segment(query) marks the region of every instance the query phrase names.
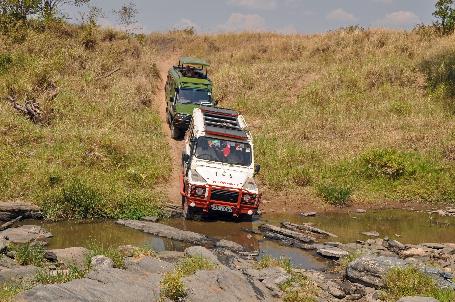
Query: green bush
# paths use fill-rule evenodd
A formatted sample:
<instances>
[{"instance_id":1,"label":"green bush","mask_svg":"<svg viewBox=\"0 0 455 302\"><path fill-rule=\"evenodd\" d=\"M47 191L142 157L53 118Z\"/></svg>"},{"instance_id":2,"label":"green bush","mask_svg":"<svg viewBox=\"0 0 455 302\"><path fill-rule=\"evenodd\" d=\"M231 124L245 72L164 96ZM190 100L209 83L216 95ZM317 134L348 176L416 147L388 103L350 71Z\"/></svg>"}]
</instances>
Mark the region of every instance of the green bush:
<instances>
[{"instance_id":1,"label":"green bush","mask_svg":"<svg viewBox=\"0 0 455 302\"><path fill-rule=\"evenodd\" d=\"M407 173L412 173L412 171L407 171L406 159L404 155L394 150L375 150L364 155L363 155L362 159L364 166L364 172L367 177L384 177L389 179L394 180L398 179L403 176Z\"/></svg>"},{"instance_id":2,"label":"green bush","mask_svg":"<svg viewBox=\"0 0 455 302\"><path fill-rule=\"evenodd\" d=\"M405 296L424 296L436 298L441 302L450 302L455 300L455 291L448 289L441 289L432 278L419 270L418 268L412 266L408 266L403 268L394 268L389 271L386 277L385 296L386 301L394 302Z\"/></svg>"},{"instance_id":3,"label":"green bush","mask_svg":"<svg viewBox=\"0 0 455 302\"><path fill-rule=\"evenodd\" d=\"M352 192L351 187L345 185L341 185L332 183L324 183L317 186L317 191L320 196L326 201L331 204L335 206L346 206L350 199Z\"/></svg>"},{"instance_id":4,"label":"green bush","mask_svg":"<svg viewBox=\"0 0 455 302\"><path fill-rule=\"evenodd\" d=\"M104 201L101 194L82 181L76 179L65 186L56 194L45 201L42 205L42 207L47 217L55 219L89 219L106 217L108 216L104 208Z\"/></svg>"},{"instance_id":5,"label":"green bush","mask_svg":"<svg viewBox=\"0 0 455 302\"><path fill-rule=\"evenodd\" d=\"M21 265L29 265L42 266L45 260L44 256L45 252L44 248L40 245L22 244L24 245L19 245L13 246L12 250L15 251L15 260Z\"/></svg>"},{"instance_id":6,"label":"green bush","mask_svg":"<svg viewBox=\"0 0 455 302\"><path fill-rule=\"evenodd\" d=\"M7 72L10 67L13 63L13 59L11 55L7 53L2 53L4 54L0 54L0 75Z\"/></svg>"},{"instance_id":7,"label":"green bush","mask_svg":"<svg viewBox=\"0 0 455 302\"><path fill-rule=\"evenodd\" d=\"M420 64L420 69L424 72L427 77L429 87L433 92L437 92L446 98L446 103L451 110L451 111L455 113L455 49L448 49L446 48L441 51L437 52L431 56L423 60Z\"/></svg>"}]
</instances>

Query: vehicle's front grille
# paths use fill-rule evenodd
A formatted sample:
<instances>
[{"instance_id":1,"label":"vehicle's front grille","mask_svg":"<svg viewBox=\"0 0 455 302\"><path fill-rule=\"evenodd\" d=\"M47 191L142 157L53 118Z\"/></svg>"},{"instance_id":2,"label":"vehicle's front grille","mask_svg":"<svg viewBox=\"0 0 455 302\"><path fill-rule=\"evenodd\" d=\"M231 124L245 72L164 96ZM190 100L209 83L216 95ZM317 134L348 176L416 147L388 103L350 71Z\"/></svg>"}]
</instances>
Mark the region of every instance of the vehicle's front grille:
<instances>
[{"instance_id":1,"label":"vehicle's front grille","mask_svg":"<svg viewBox=\"0 0 455 302\"><path fill-rule=\"evenodd\" d=\"M215 189L211 191L211 200L227 202L233 203L237 203L239 195L239 193L234 191L222 190Z\"/></svg>"}]
</instances>

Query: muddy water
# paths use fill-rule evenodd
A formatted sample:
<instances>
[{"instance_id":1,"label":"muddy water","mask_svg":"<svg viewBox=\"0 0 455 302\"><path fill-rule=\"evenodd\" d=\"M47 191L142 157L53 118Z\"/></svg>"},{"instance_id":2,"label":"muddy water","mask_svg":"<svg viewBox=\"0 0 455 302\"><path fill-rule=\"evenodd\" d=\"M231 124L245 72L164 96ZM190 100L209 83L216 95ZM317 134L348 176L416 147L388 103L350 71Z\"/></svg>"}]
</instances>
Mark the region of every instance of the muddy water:
<instances>
[{"instance_id":1,"label":"muddy water","mask_svg":"<svg viewBox=\"0 0 455 302\"><path fill-rule=\"evenodd\" d=\"M185 221L181 219L175 219L164 222L180 229L202 233L214 238L234 241L242 245L249 251L259 251L259 258L268 255L275 257L289 257L295 266L310 269L322 270L326 267L327 263L313 253L294 248L284 247L275 242L266 240L259 236L244 231L247 230L256 230L260 224L266 222L274 224L278 224L283 221L289 221L297 223L311 222L316 226L339 236L335 241L349 242L368 238L360 233L367 231L378 231L382 237L394 238L404 243L445 242L455 242L455 218L433 216L423 213L398 210L381 210L362 214L354 213L322 213L315 217L307 218L295 215L265 215L259 220L247 223L238 223L226 221ZM133 229L118 225L111 221L93 222L60 222L56 223L33 221L26 221L25 224L41 224L55 236L49 241L49 248L63 248L77 246L89 246L92 241L108 246L116 246L128 244L139 246L147 246L157 251L170 250L182 251L188 246L185 244L152 236Z\"/></svg>"},{"instance_id":2,"label":"muddy water","mask_svg":"<svg viewBox=\"0 0 455 302\"><path fill-rule=\"evenodd\" d=\"M282 215L264 215L261 220L274 224L284 221L288 221L298 223L312 223L316 226L339 236L336 240L344 243L353 242L357 240L364 240L368 238L361 232L377 231L382 238L387 237L399 240L404 243L414 244L434 242L442 243L455 242L455 217L443 217L422 212L401 210L382 210L378 211L372 211L365 213L322 213L314 217L305 217Z\"/></svg>"}]
</instances>

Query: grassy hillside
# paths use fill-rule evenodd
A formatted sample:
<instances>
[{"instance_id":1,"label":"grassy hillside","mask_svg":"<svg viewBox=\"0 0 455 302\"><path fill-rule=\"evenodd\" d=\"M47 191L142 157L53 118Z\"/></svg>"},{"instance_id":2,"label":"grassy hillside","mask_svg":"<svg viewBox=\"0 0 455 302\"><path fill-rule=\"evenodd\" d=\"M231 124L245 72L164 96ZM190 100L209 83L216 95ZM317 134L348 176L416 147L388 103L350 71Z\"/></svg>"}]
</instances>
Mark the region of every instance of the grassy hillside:
<instances>
[{"instance_id":1,"label":"grassy hillside","mask_svg":"<svg viewBox=\"0 0 455 302\"><path fill-rule=\"evenodd\" d=\"M257 158L263 168L260 178L267 190L266 199L283 197L293 205L298 200L317 205L321 199L336 205L351 201L379 205L386 201L455 202L455 49L455 36L439 37L429 28L420 28L411 32L376 30L366 30L354 27L319 35L305 36L287 36L272 34L249 34L204 36L152 35L148 45L165 45L180 48L182 53L209 58L212 64L211 70L215 84L215 93L222 106L233 107L245 113L256 139Z\"/></svg>"},{"instance_id":2,"label":"grassy hillside","mask_svg":"<svg viewBox=\"0 0 455 302\"><path fill-rule=\"evenodd\" d=\"M42 204L51 218L117 217L136 217L156 212L171 171L171 161L167 143L161 130L157 103L163 101L155 98L159 74L155 63L177 54L200 56L212 61L211 74L215 82L215 93L222 106L237 108L245 114L255 136L257 160L263 168L259 178L267 199L285 202L297 210L301 203L318 205L321 200L337 205L349 202L379 205L386 201L455 202L455 36L440 37L427 28L405 32L350 28L319 35L236 34L194 35L187 31L136 36L85 26L76 27L63 24L34 25L27 29L23 27L7 34L0 34L0 200L24 199ZM33 122L14 108L7 96L15 98L20 106L34 98L40 105L41 113Z\"/></svg>"},{"instance_id":3,"label":"grassy hillside","mask_svg":"<svg viewBox=\"0 0 455 302\"><path fill-rule=\"evenodd\" d=\"M41 24L20 27L16 30L0 36L0 160L0 200L26 200L41 204L51 218L130 217L156 213L156 205L163 195L160 188L167 180L171 168L167 143L161 131L161 123L158 115L153 108L157 107L154 93L159 82L159 72L155 64L157 57L137 39L120 33L99 30L89 26L76 27L58 23L45 26ZM18 104L24 106L26 100L36 99L42 113L34 122L18 112L8 100L8 96L15 98Z\"/></svg>"}]
</instances>

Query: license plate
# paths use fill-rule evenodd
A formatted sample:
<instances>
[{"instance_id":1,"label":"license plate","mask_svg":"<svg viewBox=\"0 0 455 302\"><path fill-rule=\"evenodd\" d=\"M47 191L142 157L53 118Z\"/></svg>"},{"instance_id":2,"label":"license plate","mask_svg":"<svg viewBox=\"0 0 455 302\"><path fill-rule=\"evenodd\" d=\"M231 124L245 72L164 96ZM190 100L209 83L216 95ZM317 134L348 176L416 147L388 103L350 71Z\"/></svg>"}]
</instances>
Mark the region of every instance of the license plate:
<instances>
[{"instance_id":1,"label":"license plate","mask_svg":"<svg viewBox=\"0 0 455 302\"><path fill-rule=\"evenodd\" d=\"M228 212L232 212L232 208L228 206L212 205L211 208L212 210L219 211Z\"/></svg>"}]
</instances>

